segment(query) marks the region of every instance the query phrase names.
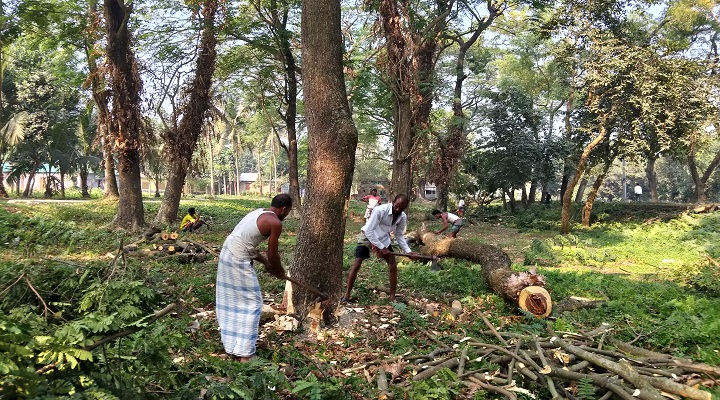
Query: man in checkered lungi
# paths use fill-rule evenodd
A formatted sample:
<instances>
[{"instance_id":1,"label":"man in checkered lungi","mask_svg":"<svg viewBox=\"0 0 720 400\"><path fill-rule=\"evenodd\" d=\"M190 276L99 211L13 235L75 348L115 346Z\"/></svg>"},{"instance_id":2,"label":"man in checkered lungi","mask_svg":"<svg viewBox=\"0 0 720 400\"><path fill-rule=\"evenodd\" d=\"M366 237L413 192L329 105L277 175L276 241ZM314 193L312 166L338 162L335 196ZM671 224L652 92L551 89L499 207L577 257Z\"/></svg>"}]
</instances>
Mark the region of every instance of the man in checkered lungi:
<instances>
[{"instance_id":1,"label":"man in checkered lungi","mask_svg":"<svg viewBox=\"0 0 720 400\"><path fill-rule=\"evenodd\" d=\"M278 278L285 278L285 271L281 264L278 248L278 240L282 232L282 222L292 209L292 200L288 194L279 194L272 199L270 208L264 209L256 209L245 216L226 239L221 250L216 283L216 314L219 325L222 342L226 352L242 361L248 361L254 356L258 337L259 323L262 306L262 295L253 264L255 260L265 265L267 271ZM267 258L257 250L257 246L264 240L268 240Z\"/></svg>"}]
</instances>

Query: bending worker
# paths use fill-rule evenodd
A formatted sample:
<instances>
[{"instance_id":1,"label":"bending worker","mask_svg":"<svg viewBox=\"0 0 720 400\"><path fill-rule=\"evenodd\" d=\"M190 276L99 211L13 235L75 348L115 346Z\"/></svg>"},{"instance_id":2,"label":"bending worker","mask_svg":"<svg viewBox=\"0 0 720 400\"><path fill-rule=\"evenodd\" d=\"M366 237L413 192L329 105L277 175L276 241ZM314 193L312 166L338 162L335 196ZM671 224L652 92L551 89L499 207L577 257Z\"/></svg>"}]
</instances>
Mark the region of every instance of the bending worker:
<instances>
[{"instance_id":1,"label":"bending worker","mask_svg":"<svg viewBox=\"0 0 720 400\"><path fill-rule=\"evenodd\" d=\"M270 207L266 209L256 209L245 216L237 225L225 241L220 254L216 284L216 314L220 329L221 339L226 352L243 362L248 361L254 356L258 337L260 316L263 302L262 294L253 264L255 260L265 265L267 272L283 280L286 275L278 250L278 243L282 230L282 222L292 209L292 198L286 194L279 194L272 199ZM267 258L258 251L257 247L263 240L268 240Z\"/></svg>"},{"instance_id":2,"label":"bending worker","mask_svg":"<svg viewBox=\"0 0 720 400\"><path fill-rule=\"evenodd\" d=\"M439 234L446 230L451 225L449 236L455 238L460 230L463 224L463 219L457 215L447 212L442 212L436 209L432 211L432 215L437 219L442 219L443 223L443 227L439 230L434 233Z\"/></svg>"}]
</instances>

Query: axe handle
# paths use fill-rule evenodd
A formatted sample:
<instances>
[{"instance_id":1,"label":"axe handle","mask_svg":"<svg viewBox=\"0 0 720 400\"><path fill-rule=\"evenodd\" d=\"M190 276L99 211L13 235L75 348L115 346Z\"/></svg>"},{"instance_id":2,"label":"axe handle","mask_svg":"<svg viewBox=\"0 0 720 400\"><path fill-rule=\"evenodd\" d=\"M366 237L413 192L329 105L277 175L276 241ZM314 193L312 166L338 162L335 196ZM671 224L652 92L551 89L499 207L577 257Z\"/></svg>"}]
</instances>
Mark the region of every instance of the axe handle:
<instances>
[{"instance_id":1,"label":"axe handle","mask_svg":"<svg viewBox=\"0 0 720 400\"><path fill-rule=\"evenodd\" d=\"M435 260L437 259L437 256L430 256L415 254L417 255L412 256L406 253L392 252L387 253L390 254L398 256L402 256L410 258L411 257L420 259Z\"/></svg>"},{"instance_id":2,"label":"axe handle","mask_svg":"<svg viewBox=\"0 0 720 400\"><path fill-rule=\"evenodd\" d=\"M328 295L309 285L305 283L296 280L286 275L282 277L282 278L292 283L302 287L315 294L322 298L323 301L329 297Z\"/></svg>"}]
</instances>

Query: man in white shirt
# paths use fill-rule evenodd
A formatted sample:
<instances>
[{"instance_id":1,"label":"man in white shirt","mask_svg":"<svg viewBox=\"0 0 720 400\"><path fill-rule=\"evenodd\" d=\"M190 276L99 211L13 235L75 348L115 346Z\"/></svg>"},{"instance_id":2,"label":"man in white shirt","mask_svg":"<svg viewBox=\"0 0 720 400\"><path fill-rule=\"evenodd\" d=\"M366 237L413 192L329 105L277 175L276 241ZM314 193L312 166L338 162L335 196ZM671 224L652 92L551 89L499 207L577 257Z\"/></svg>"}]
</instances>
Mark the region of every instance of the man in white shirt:
<instances>
[{"instance_id":1,"label":"man in white shirt","mask_svg":"<svg viewBox=\"0 0 720 400\"><path fill-rule=\"evenodd\" d=\"M361 228L361 232L355 252L355 259L348 276L348 283L345 295L340 302L350 302L354 300L350 296L354 283L363 261L369 257L372 250L379 258L383 258L387 262L389 269L389 285L390 289L389 296L390 301L395 301L397 281L397 263L394 255L390 254L393 250L391 244L390 233L394 232L396 242L405 253L409 253L412 259L414 254L409 247L404 236L407 225L407 216L404 211L408 207L409 201L406 195L401 194L396 196L392 203L376 206L365 225Z\"/></svg>"},{"instance_id":2,"label":"man in white shirt","mask_svg":"<svg viewBox=\"0 0 720 400\"><path fill-rule=\"evenodd\" d=\"M639 183L636 183L635 187L634 188L635 201L640 201L643 192L642 188Z\"/></svg>"}]
</instances>

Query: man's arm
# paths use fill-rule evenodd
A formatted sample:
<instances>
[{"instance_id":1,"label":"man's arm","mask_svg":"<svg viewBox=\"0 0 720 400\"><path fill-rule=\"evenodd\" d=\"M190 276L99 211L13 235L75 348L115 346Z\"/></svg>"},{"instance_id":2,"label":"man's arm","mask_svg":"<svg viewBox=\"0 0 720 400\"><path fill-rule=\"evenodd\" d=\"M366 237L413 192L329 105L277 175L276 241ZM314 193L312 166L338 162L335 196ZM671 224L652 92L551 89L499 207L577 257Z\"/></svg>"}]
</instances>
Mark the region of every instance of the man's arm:
<instances>
[{"instance_id":1,"label":"man's arm","mask_svg":"<svg viewBox=\"0 0 720 400\"><path fill-rule=\"evenodd\" d=\"M404 235L407 227L407 218L406 214L402 214L404 215L400 217L401 221L396 225L395 232L395 239L398 244L405 253L409 253L414 254L408 245Z\"/></svg>"},{"instance_id":2,"label":"man's arm","mask_svg":"<svg viewBox=\"0 0 720 400\"><path fill-rule=\"evenodd\" d=\"M275 217L267 214L263 214L258 219L258 227L263 234L268 228L270 232L268 242L267 258L261 256L255 256L257 260L264 263L267 272L279 278L282 278L287 274L281 264L281 259L279 253L279 238L282 232L282 222Z\"/></svg>"},{"instance_id":3,"label":"man's arm","mask_svg":"<svg viewBox=\"0 0 720 400\"><path fill-rule=\"evenodd\" d=\"M383 249L384 246L380 240L378 236L376 231L379 225L381 218L382 212L372 212L364 228L364 233L367 238L373 245L379 249Z\"/></svg>"},{"instance_id":4,"label":"man's arm","mask_svg":"<svg viewBox=\"0 0 720 400\"><path fill-rule=\"evenodd\" d=\"M434 233L439 234L441 233L447 229L449 225L447 218L447 213L442 213L441 215L443 223L443 227L439 230Z\"/></svg>"}]
</instances>

